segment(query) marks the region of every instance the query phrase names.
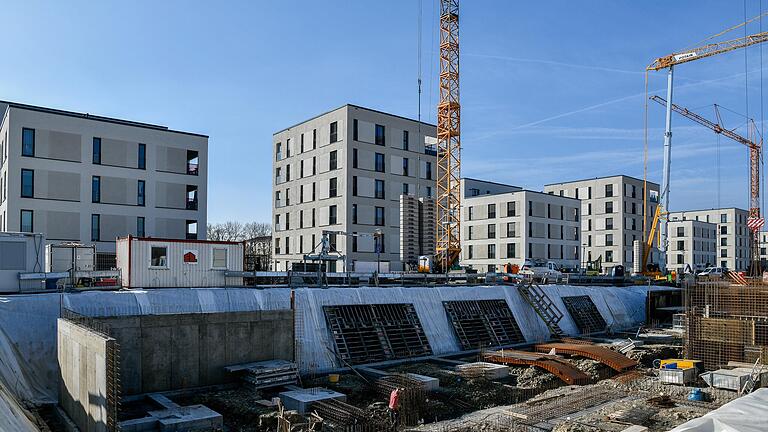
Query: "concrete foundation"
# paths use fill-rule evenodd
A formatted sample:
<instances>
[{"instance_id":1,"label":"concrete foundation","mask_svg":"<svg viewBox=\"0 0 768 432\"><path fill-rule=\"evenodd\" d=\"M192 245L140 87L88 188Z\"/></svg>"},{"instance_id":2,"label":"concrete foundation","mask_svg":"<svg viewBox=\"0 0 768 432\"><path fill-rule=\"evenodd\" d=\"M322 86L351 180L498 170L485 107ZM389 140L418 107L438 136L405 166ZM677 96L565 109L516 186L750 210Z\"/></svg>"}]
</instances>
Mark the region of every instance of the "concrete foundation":
<instances>
[{"instance_id":1,"label":"concrete foundation","mask_svg":"<svg viewBox=\"0 0 768 432\"><path fill-rule=\"evenodd\" d=\"M151 432L158 431L163 432L202 431L223 430L223 417L218 413L202 405L195 405L182 407L159 394L154 394L147 396L164 408L161 410L149 411L147 417L120 422L120 432Z\"/></svg>"},{"instance_id":2,"label":"concrete foundation","mask_svg":"<svg viewBox=\"0 0 768 432\"><path fill-rule=\"evenodd\" d=\"M412 373L405 374L410 378L420 382L424 385L424 390L429 391L429 392L438 390L440 386L438 378L431 377L423 375Z\"/></svg>"},{"instance_id":3,"label":"concrete foundation","mask_svg":"<svg viewBox=\"0 0 768 432\"><path fill-rule=\"evenodd\" d=\"M456 371L460 374L476 374L490 380L507 378L509 375L509 367L503 365L485 362L474 362L455 366Z\"/></svg>"},{"instance_id":4,"label":"concrete foundation","mask_svg":"<svg viewBox=\"0 0 768 432\"><path fill-rule=\"evenodd\" d=\"M289 410L295 410L302 414L307 412L311 407L311 403L323 400L335 399L342 401L346 401L346 395L328 389L316 387L318 388L302 389L280 392L279 396L285 408Z\"/></svg>"}]
</instances>

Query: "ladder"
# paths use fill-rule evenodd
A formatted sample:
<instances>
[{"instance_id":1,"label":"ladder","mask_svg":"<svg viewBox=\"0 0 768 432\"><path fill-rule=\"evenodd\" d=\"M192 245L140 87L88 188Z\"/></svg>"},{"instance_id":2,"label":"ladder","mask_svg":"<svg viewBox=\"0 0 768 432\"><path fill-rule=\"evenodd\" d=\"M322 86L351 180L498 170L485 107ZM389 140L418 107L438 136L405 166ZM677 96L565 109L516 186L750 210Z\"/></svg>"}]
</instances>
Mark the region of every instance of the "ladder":
<instances>
[{"instance_id":1,"label":"ladder","mask_svg":"<svg viewBox=\"0 0 768 432\"><path fill-rule=\"evenodd\" d=\"M758 357L751 371L749 379L745 383L741 391L742 395L750 393L754 389L756 382L760 379L762 371L763 366L764 365L760 364L761 359L762 358Z\"/></svg>"},{"instance_id":2,"label":"ladder","mask_svg":"<svg viewBox=\"0 0 768 432\"><path fill-rule=\"evenodd\" d=\"M534 310L542 319L554 338L563 338L565 334L558 324L563 317L563 314L557 307L548 295L543 291L541 287L533 282L533 280L527 281L523 280L518 285L518 290L524 300L532 306Z\"/></svg>"}]
</instances>

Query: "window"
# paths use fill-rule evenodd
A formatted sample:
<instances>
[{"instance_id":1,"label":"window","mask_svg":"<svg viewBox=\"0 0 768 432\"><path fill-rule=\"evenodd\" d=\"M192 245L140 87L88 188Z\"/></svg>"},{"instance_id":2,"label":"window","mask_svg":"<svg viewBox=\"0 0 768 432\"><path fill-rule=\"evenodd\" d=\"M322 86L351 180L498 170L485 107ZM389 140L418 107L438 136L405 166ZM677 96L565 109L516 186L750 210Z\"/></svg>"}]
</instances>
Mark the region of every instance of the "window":
<instances>
[{"instance_id":1,"label":"window","mask_svg":"<svg viewBox=\"0 0 768 432\"><path fill-rule=\"evenodd\" d=\"M613 234L606 234L605 237L605 245L608 246L612 246L613 244Z\"/></svg>"},{"instance_id":2,"label":"window","mask_svg":"<svg viewBox=\"0 0 768 432\"><path fill-rule=\"evenodd\" d=\"M495 224L490 224L487 226L488 238L491 239L492 239L496 237L496 228Z\"/></svg>"},{"instance_id":3,"label":"window","mask_svg":"<svg viewBox=\"0 0 768 432\"><path fill-rule=\"evenodd\" d=\"M612 197L613 195L613 186L612 184L608 184L606 185L605 186L605 197Z\"/></svg>"},{"instance_id":4,"label":"window","mask_svg":"<svg viewBox=\"0 0 768 432\"><path fill-rule=\"evenodd\" d=\"M285 166L286 180L286 181L290 181L291 179L291 165L289 164Z\"/></svg>"},{"instance_id":5,"label":"window","mask_svg":"<svg viewBox=\"0 0 768 432\"><path fill-rule=\"evenodd\" d=\"M356 149L353 149L353 168L358 168L358 149L354 148Z\"/></svg>"},{"instance_id":6,"label":"window","mask_svg":"<svg viewBox=\"0 0 768 432\"><path fill-rule=\"evenodd\" d=\"M509 243L506 245L507 253L506 251L507 257L508 258L515 258L516 256L516 244L514 243Z\"/></svg>"},{"instance_id":7,"label":"window","mask_svg":"<svg viewBox=\"0 0 768 432\"><path fill-rule=\"evenodd\" d=\"M284 241L285 247L285 254L290 254L290 241L289 237L285 237ZM286 269L287 267L287 261L286 263Z\"/></svg>"},{"instance_id":8,"label":"window","mask_svg":"<svg viewBox=\"0 0 768 432\"><path fill-rule=\"evenodd\" d=\"M290 188L286 188L285 195L285 205L288 206L290 205Z\"/></svg>"},{"instance_id":9,"label":"window","mask_svg":"<svg viewBox=\"0 0 768 432\"><path fill-rule=\"evenodd\" d=\"M379 124L375 125L375 144L378 145L384 146L385 144L385 127L382 125L377 125Z\"/></svg>"},{"instance_id":10,"label":"window","mask_svg":"<svg viewBox=\"0 0 768 432\"><path fill-rule=\"evenodd\" d=\"M357 235L353 235L352 238L352 250L353 252L357 252L358 250ZM357 233L352 233L355 234Z\"/></svg>"},{"instance_id":11,"label":"window","mask_svg":"<svg viewBox=\"0 0 768 432\"><path fill-rule=\"evenodd\" d=\"M26 156L35 157L35 129L23 128L22 131L22 156Z\"/></svg>"},{"instance_id":12,"label":"window","mask_svg":"<svg viewBox=\"0 0 768 432\"><path fill-rule=\"evenodd\" d=\"M292 147L291 144L291 140L289 137L286 141L286 157L288 157L288 159L291 155L291 151Z\"/></svg>"},{"instance_id":13,"label":"window","mask_svg":"<svg viewBox=\"0 0 768 432\"><path fill-rule=\"evenodd\" d=\"M676 257L677 259L677 264L683 264L684 262L684 258L682 254L678 254Z\"/></svg>"},{"instance_id":14,"label":"window","mask_svg":"<svg viewBox=\"0 0 768 432\"><path fill-rule=\"evenodd\" d=\"M403 158L403 163L402 170L403 168L402 175L404 176L408 176L409 174L409 159L407 158Z\"/></svg>"},{"instance_id":15,"label":"window","mask_svg":"<svg viewBox=\"0 0 768 432\"><path fill-rule=\"evenodd\" d=\"M312 210L312 227L315 227L316 225L316 210L314 207Z\"/></svg>"},{"instance_id":16,"label":"window","mask_svg":"<svg viewBox=\"0 0 768 432\"><path fill-rule=\"evenodd\" d=\"M487 206L488 219L496 218L496 205L494 204L489 204Z\"/></svg>"},{"instance_id":17,"label":"window","mask_svg":"<svg viewBox=\"0 0 768 432\"><path fill-rule=\"evenodd\" d=\"M92 148L92 163L95 164L101 164L101 138L94 137L93 139Z\"/></svg>"},{"instance_id":18,"label":"window","mask_svg":"<svg viewBox=\"0 0 768 432\"><path fill-rule=\"evenodd\" d=\"M721 214L720 217L720 222L723 223L727 223L727 214Z\"/></svg>"},{"instance_id":19,"label":"window","mask_svg":"<svg viewBox=\"0 0 768 432\"><path fill-rule=\"evenodd\" d=\"M33 210L21 210L20 225L20 231L23 232L29 232L29 233L33 232L34 225L33 222Z\"/></svg>"},{"instance_id":20,"label":"window","mask_svg":"<svg viewBox=\"0 0 768 432\"><path fill-rule=\"evenodd\" d=\"M338 141L338 123L333 121L330 125L330 143L334 143Z\"/></svg>"},{"instance_id":21,"label":"window","mask_svg":"<svg viewBox=\"0 0 768 432\"><path fill-rule=\"evenodd\" d=\"M313 150L316 149L317 145L317 133L316 129L313 129Z\"/></svg>"},{"instance_id":22,"label":"window","mask_svg":"<svg viewBox=\"0 0 768 432\"><path fill-rule=\"evenodd\" d=\"M145 206L145 180L138 180L137 189L137 206ZM196 185L194 188L194 194L195 198L192 202L196 210L197 205L196 192ZM189 186L187 186L187 192L188 190L186 207L188 210L190 206L189 193Z\"/></svg>"},{"instance_id":23,"label":"window","mask_svg":"<svg viewBox=\"0 0 768 432\"><path fill-rule=\"evenodd\" d=\"M385 251L385 244L383 236L383 234L379 234L374 236L374 251L377 253L384 253Z\"/></svg>"},{"instance_id":24,"label":"window","mask_svg":"<svg viewBox=\"0 0 768 432\"><path fill-rule=\"evenodd\" d=\"M286 230L290 230L290 222L291 218L290 217L290 213L286 213L285 216L285 228Z\"/></svg>"},{"instance_id":25,"label":"window","mask_svg":"<svg viewBox=\"0 0 768 432\"><path fill-rule=\"evenodd\" d=\"M403 144L402 149L407 151L408 149L409 151L409 131L403 131Z\"/></svg>"},{"instance_id":26,"label":"window","mask_svg":"<svg viewBox=\"0 0 768 432\"><path fill-rule=\"evenodd\" d=\"M473 245L469 245L468 248L468 259L473 259Z\"/></svg>"},{"instance_id":27,"label":"window","mask_svg":"<svg viewBox=\"0 0 768 432\"><path fill-rule=\"evenodd\" d=\"M299 203L303 203L304 201L304 185L300 185L299 188L300 195L299 198Z\"/></svg>"},{"instance_id":28,"label":"window","mask_svg":"<svg viewBox=\"0 0 768 432\"><path fill-rule=\"evenodd\" d=\"M353 140L357 141L358 139L358 121L357 119L353 119Z\"/></svg>"},{"instance_id":29,"label":"window","mask_svg":"<svg viewBox=\"0 0 768 432\"><path fill-rule=\"evenodd\" d=\"M468 239L471 240L473 239L473 226L469 225L471 226L468 226Z\"/></svg>"},{"instance_id":30,"label":"window","mask_svg":"<svg viewBox=\"0 0 768 432\"><path fill-rule=\"evenodd\" d=\"M278 142L277 144L276 142L275 153L275 157L276 161L280 161L282 158L282 144Z\"/></svg>"},{"instance_id":31,"label":"window","mask_svg":"<svg viewBox=\"0 0 768 432\"><path fill-rule=\"evenodd\" d=\"M378 226L384 226L385 222L384 207L375 207L375 225Z\"/></svg>"},{"instance_id":32,"label":"window","mask_svg":"<svg viewBox=\"0 0 768 432\"><path fill-rule=\"evenodd\" d=\"M329 197L336 197L337 195L337 178L334 177L329 180Z\"/></svg>"},{"instance_id":33,"label":"window","mask_svg":"<svg viewBox=\"0 0 768 432\"><path fill-rule=\"evenodd\" d=\"M507 225L507 237L515 237L516 235L515 223L513 222L508 222Z\"/></svg>"},{"instance_id":34,"label":"window","mask_svg":"<svg viewBox=\"0 0 768 432\"><path fill-rule=\"evenodd\" d=\"M489 259L495 259L495 244L491 244L487 245L487 254Z\"/></svg>"},{"instance_id":35,"label":"window","mask_svg":"<svg viewBox=\"0 0 768 432\"><path fill-rule=\"evenodd\" d=\"M605 226L606 230L610 230L613 229L614 225L613 224L613 218L606 218L605 221Z\"/></svg>"},{"instance_id":36,"label":"window","mask_svg":"<svg viewBox=\"0 0 768 432\"><path fill-rule=\"evenodd\" d=\"M186 228L185 232L186 236L186 239L191 240L196 240L197 238L197 221L195 220L187 220L186 223Z\"/></svg>"},{"instance_id":37,"label":"window","mask_svg":"<svg viewBox=\"0 0 768 432\"><path fill-rule=\"evenodd\" d=\"M100 214L92 214L91 221L91 241L100 241Z\"/></svg>"},{"instance_id":38,"label":"window","mask_svg":"<svg viewBox=\"0 0 768 432\"><path fill-rule=\"evenodd\" d=\"M722 226L721 225L720 230L721 235L727 235L727 226Z\"/></svg>"},{"instance_id":39,"label":"window","mask_svg":"<svg viewBox=\"0 0 768 432\"><path fill-rule=\"evenodd\" d=\"M408 183L403 183L403 187L402 192L403 195L408 195L409 193L409 187Z\"/></svg>"},{"instance_id":40,"label":"window","mask_svg":"<svg viewBox=\"0 0 768 432\"><path fill-rule=\"evenodd\" d=\"M632 198L636 198L636 187L637 186L633 185L631 187L631 196Z\"/></svg>"},{"instance_id":41,"label":"window","mask_svg":"<svg viewBox=\"0 0 768 432\"><path fill-rule=\"evenodd\" d=\"M330 170L336 170L337 168L337 151L335 150L330 152L330 156L329 167Z\"/></svg>"},{"instance_id":42,"label":"window","mask_svg":"<svg viewBox=\"0 0 768 432\"><path fill-rule=\"evenodd\" d=\"M21 197L34 198L34 171L29 169L21 169Z\"/></svg>"},{"instance_id":43,"label":"window","mask_svg":"<svg viewBox=\"0 0 768 432\"><path fill-rule=\"evenodd\" d=\"M516 202L507 202L507 217L516 216Z\"/></svg>"},{"instance_id":44,"label":"window","mask_svg":"<svg viewBox=\"0 0 768 432\"><path fill-rule=\"evenodd\" d=\"M380 172L385 172L385 159L384 154L379 153L375 153L375 171Z\"/></svg>"},{"instance_id":45,"label":"window","mask_svg":"<svg viewBox=\"0 0 768 432\"><path fill-rule=\"evenodd\" d=\"M719 255L723 258L726 258L727 256L727 249L721 249L721 255Z\"/></svg>"},{"instance_id":46,"label":"window","mask_svg":"<svg viewBox=\"0 0 768 432\"><path fill-rule=\"evenodd\" d=\"M728 238L724 237L720 239L720 245L723 246L727 246L727 239Z\"/></svg>"},{"instance_id":47,"label":"window","mask_svg":"<svg viewBox=\"0 0 768 432\"><path fill-rule=\"evenodd\" d=\"M337 224L337 205L333 205L329 207L329 225L333 225Z\"/></svg>"},{"instance_id":48,"label":"window","mask_svg":"<svg viewBox=\"0 0 768 432\"><path fill-rule=\"evenodd\" d=\"M198 187L195 185L186 185L186 208L189 210L198 210ZM144 181L140 180L141 184L139 185L140 191L142 198L144 195L144 189L145 191ZM143 204L143 198L142 199Z\"/></svg>"},{"instance_id":49,"label":"window","mask_svg":"<svg viewBox=\"0 0 768 432\"><path fill-rule=\"evenodd\" d=\"M145 218L141 216L137 217L137 224L136 235L139 237L145 237Z\"/></svg>"},{"instance_id":50,"label":"window","mask_svg":"<svg viewBox=\"0 0 768 432\"><path fill-rule=\"evenodd\" d=\"M353 176L352 181L352 194L353 196L357 196L358 192L357 183L357 176Z\"/></svg>"},{"instance_id":51,"label":"window","mask_svg":"<svg viewBox=\"0 0 768 432\"><path fill-rule=\"evenodd\" d=\"M100 201L100 176L92 176L92 202L95 203L99 203Z\"/></svg>"},{"instance_id":52,"label":"window","mask_svg":"<svg viewBox=\"0 0 768 432\"><path fill-rule=\"evenodd\" d=\"M313 156L312 161L312 175L316 175L317 170L316 157ZM290 174L288 169L288 180L290 180Z\"/></svg>"},{"instance_id":53,"label":"window","mask_svg":"<svg viewBox=\"0 0 768 432\"><path fill-rule=\"evenodd\" d=\"M426 172L426 176L425 174L426 179L431 180L432 178L432 163L430 162L425 162Z\"/></svg>"},{"instance_id":54,"label":"window","mask_svg":"<svg viewBox=\"0 0 768 432\"><path fill-rule=\"evenodd\" d=\"M303 132L300 136L300 153L303 153L305 149L304 148L304 135Z\"/></svg>"},{"instance_id":55,"label":"window","mask_svg":"<svg viewBox=\"0 0 768 432\"><path fill-rule=\"evenodd\" d=\"M375 180L375 198L380 199L384 199L385 197L384 181L382 180Z\"/></svg>"},{"instance_id":56,"label":"window","mask_svg":"<svg viewBox=\"0 0 768 432\"><path fill-rule=\"evenodd\" d=\"M432 197L432 188L431 186L427 186L426 189L426 196L428 197Z\"/></svg>"},{"instance_id":57,"label":"window","mask_svg":"<svg viewBox=\"0 0 768 432\"><path fill-rule=\"evenodd\" d=\"M198 151L191 150L187 150L187 175L198 175L199 169L199 156ZM288 156L290 156L290 148L291 147L287 146Z\"/></svg>"},{"instance_id":58,"label":"window","mask_svg":"<svg viewBox=\"0 0 768 432\"><path fill-rule=\"evenodd\" d=\"M151 251L150 267L154 267L167 268L167 247L163 246L151 246L150 253Z\"/></svg>"},{"instance_id":59,"label":"window","mask_svg":"<svg viewBox=\"0 0 768 432\"><path fill-rule=\"evenodd\" d=\"M474 207L473 206L469 206L471 207L468 207L468 220L473 220Z\"/></svg>"},{"instance_id":60,"label":"window","mask_svg":"<svg viewBox=\"0 0 768 432\"><path fill-rule=\"evenodd\" d=\"M683 237L685 236L684 227L677 227L677 237Z\"/></svg>"},{"instance_id":61,"label":"window","mask_svg":"<svg viewBox=\"0 0 768 432\"><path fill-rule=\"evenodd\" d=\"M613 251L606 251L606 262L610 263L613 262Z\"/></svg>"},{"instance_id":62,"label":"window","mask_svg":"<svg viewBox=\"0 0 768 432\"><path fill-rule=\"evenodd\" d=\"M682 251L686 250L685 249L685 241L683 240L678 240L677 243L677 250Z\"/></svg>"},{"instance_id":63,"label":"window","mask_svg":"<svg viewBox=\"0 0 768 432\"><path fill-rule=\"evenodd\" d=\"M312 184L312 201L315 201L316 199L316 184L314 181Z\"/></svg>"},{"instance_id":64,"label":"window","mask_svg":"<svg viewBox=\"0 0 768 432\"><path fill-rule=\"evenodd\" d=\"M299 228L304 228L304 214L303 210L300 210L299 213Z\"/></svg>"},{"instance_id":65,"label":"window","mask_svg":"<svg viewBox=\"0 0 768 432\"><path fill-rule=\"evenodd\" d=\"M137 164L137 168L140 169L146 169L146 144L139 143L138 145Z\"/></svg>"},{"instance_id":66,"label":"window","mask_svg":"<svg viewBox=\"0 0 768 432\"><path fill-rule=\"evenodd\" d=\"M635 202L632 202L631 205L631 213L633 214L637 214L637 207Z\"/></svg>"},{"instance_id":67,"label":"window","mask_svg":"<svg viewBox=\"0 0 768 432\"><path fill-rule=\"evenodd\" d=\"M613 202L606 202L605 205L605 213L613 213Z\"/></svg>"},{"instance_id":68,"label":"window","mask_svg":"<svg viewBox=\"0 0 768 432\"><path fill-rule=\"evenodd\" d=\"M212 251L212 268L227 268L227 249L219 248L214 248Z\"/></svg>"},{"instance_id":69,"label":"window","mask_svg":"<svg viewBox=\"0 0 768 432\"><path fill-rule=\"evenodd\" d=\"M300 178L304 178L304 160L302 160L299 162L300 170Z\"/></svg>"},{"instance_id":70,"label":"window","mask_svg":"<svg viewBox=\"0 0 768 432\"><path fill-rule=\"evenodd\" d=\"M358 210L357 204L353 204L352 207L352 222L353 224L357 224L358 222L358 215L357 208Z\"/></svg>"}]
</instances>

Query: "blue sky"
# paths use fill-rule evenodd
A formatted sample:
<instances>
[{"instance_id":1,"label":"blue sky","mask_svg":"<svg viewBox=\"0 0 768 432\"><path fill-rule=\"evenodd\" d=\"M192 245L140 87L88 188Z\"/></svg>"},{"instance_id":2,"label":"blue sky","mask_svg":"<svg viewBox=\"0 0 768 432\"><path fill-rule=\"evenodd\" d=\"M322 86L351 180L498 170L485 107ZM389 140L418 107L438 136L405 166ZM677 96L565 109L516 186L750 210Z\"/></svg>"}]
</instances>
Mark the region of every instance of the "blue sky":
<instances>
[{"instance_id":1,"label":"blue sky","mask_svg":"<svg viewBox=\"0 0 768 432\"><path fill-rule=\"evenodd\" d=\"M5 61L0 69L0 99L156 123L210 135L208 220L270 221L271 136L275 131L340 105L352 103L415 118L417 113L418 35L418 0L249 1L209 2L198 1L69 2L29 0L2 4ZM492 1L464 1L461 10L461 78L463 174L540 190L547 183L615 174L642 176L644 68L654 58L692 45L744 19L744 4L740 1L689 0ZM671 209L748 206L748 157L746 149L713 134L683 118L674 117ZM736 112L724 111L726 127L742 127L744 114L761 119L761 72L759 46L679 66L676 71L676 102L714 119L713 102ZM423 119L435 123L437 59L436 0L422 0L422 29ZM656 104L649 106L649 179L660 181L664 110ZM650 94L663 94L665 73L650 74ZM760 0L747 0L747 17L760 14ZM760 31L757 21L746 28L750 34ZM728 34L742 37L743 28Z\"/></svg>"}]
</instances>

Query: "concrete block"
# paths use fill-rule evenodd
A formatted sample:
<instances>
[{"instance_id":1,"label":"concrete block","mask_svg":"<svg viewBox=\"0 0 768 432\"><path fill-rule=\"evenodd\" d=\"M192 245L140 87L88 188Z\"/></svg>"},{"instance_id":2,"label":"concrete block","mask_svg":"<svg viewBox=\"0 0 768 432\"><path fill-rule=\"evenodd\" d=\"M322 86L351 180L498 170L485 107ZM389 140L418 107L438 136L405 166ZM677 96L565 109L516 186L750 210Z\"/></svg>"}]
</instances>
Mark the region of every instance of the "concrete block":
<instances>
[{"instance_id":1,"label":"concrete block","mask_svg":"<svg viewBox=\"0 0 768 432\"><path fill-rule=\"evenodd\" d=\"M460 374L468 373L477 374L491 380L507 378L509 375L509 369L507 366L485 362L474 362L455 366L456 371Z\"/></svg>"},{"instance_id":2,"label":"concrete block","mask_svg":"<svg viewBox=\"0 0 768 432\"><path fill-rule=\"evenodd\" d=\"M424 389L429 392L438 390L440 386L439 379L423 375L412 373L405 374L410 378L414 379L420 382L424 385Z\"/></svg>"},{"instance_id":3,"label":"concrete block","mask_svg":"<svg viewBox=\"0 0 768 432\"><path fill-rule=\"evenodd\" d=\"M297 411L302 414L306 413L310 409L313 402L325 400L334 399L342 401L346 401L346 395L329 389L319 387L315 388L286 391L279 394L281 400L286 409Z\"/></svg>"},{"instance_id":4,"label":"concrete block","mask_svg":"<svg viewBox=\"0 0 768 432\"><path fill-rule=\"evenodd\" d=\"M222 415L202 405L192 405L189 406L157 411L150 411L148 414L152 417L156 418L161 432L202 431L216 430L223 429L223 419Z\"/></svg>"}]
</instances>

